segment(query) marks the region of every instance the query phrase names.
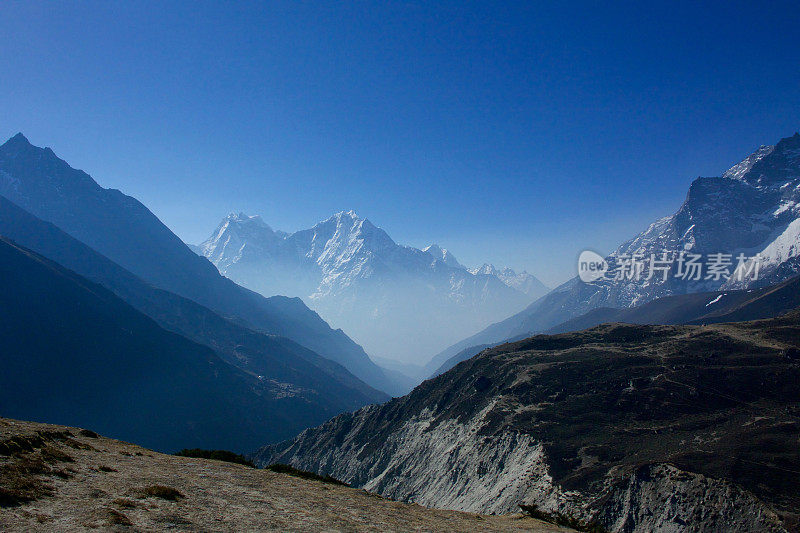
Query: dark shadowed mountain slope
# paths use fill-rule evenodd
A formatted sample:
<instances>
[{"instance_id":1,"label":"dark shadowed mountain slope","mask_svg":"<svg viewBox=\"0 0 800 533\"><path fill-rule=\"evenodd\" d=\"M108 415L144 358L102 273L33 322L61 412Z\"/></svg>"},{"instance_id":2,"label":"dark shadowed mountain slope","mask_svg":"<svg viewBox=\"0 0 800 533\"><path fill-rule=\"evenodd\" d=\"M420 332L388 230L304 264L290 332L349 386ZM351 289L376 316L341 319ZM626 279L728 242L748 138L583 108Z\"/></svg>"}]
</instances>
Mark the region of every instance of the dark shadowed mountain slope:
<instances>
[{"instance_id":1,"label":"dark shadowed mountain slope","mask_svg":"<svg viewBox=\"0 0 800 533\"><path fill-rule=\"evenodd\" d=\"M333 330L317 314L306 307L300 299L280 297L265 298L236 284L220 275L214 266L194 253L139 201L116 190L102 188L86 173L72 168L47 148L43 149L31 145L21 133L0 146L0 194L34 215L53 224L144 280L206 306L225 317L237 317L256 329L290 338L325 357L340 363L358 377L374 387L390 392L393 386L380 369L371 361L363 350L340 330Z\"/></svg>"},{"instance_id":2,"label":"dark shadowed mountain slope","mask_svg":"<svg viewBox=\"0 0 800 533\"><path fill-rule=\"evenodd\" d=\"M722 253L731 255L730 274L736 270L738 253L750 257L759 254L761 258L758 280L745 277L742 281L707 278L705 269L699 281L678 276L677 262L673 262L666 278L657 273L649 279L646 265L640 278L605 279L592 284L583 283L577 278L568 281L514 316L496 323L436 355L429 366L431 372L461 350L480 344L493 344L543 331L600 307L615 308L635 307L666 296L723 290L754 288L777 283L800 274L800 133L780 140L775 146L763 146L719 177L701 177L692 182L684 202L674 215L655 221L642 233L619 247L607 259L612 268L635 256L646 259L683 252L699 254L706 258L711 254Z\"/></svg>"},{"instance_id":3,"label":"dark shadowed mountain slope","mask_svg":"<svg viewBox=\"0 0 800 533\"><path fill-rule=\"evenodd\" d=\"M635 324L697 324L731 322L772 318L800 306L800 277L795 277L775 285L759 289L718 291L663 297L637 307L620 309L606 308L598 308L547 330L548 335L587 329L604 323L621 322ZM491 345L484 344L466 348L446 361L433 375L438 375L452 368L457 364L470 358ZM508 341L520 340L528 335L521 335Z\"/></svg>"},{"instance_id":4,"label":"dark shadowed mountain slope","mask_svg":"<svg viewBox=\"0 0 800 533\"><path fill-rule=\"evenodd\" d=\"M493 345L486 344L482 345L479 345L466 348L443 363L430 377L435 377L449 370L457 364L470 358L487 348L491 347Z\"/></svg>"},{"instance_id":5,"label":"dark shadowed mountain slope","mask_svg":"<svg viewBox=\"0 0 800 533\"><path fill-rule=\"evenodd\" d=\"M684 324L734 322L775 317L800 306L800 277L795 277L778 284L760 289L719 291L671 296L658 299L637 307L621 309L598 308L586 314L563 323L549 330L551 334L582 330L604 323L621 322L636 324Z\"/></svg>"},{"instance_id":6,"label":"dark shadowed mountain slope","mask_svg":"<svg viewBox=\"0 0 800 533\"><path fill-rule=\"evenodd\" d=\"M287 442L263 448L256 457L263 463L282 462L335 477L393 498L453 509L510 512L520 503L532 504L544 512L568 514L586 523L594 521L612 531L778 531L797 528L800 505L800 388L800 311L794 311L782 317L762 321L702 326L652 326L611 324L576 333L535 337L489 349L418 387L408 396L338 417Z\"/></svg>"},{"instance_id":7,"label":"dark shadowed mountain slope","mask_svg":"<svg viewBox=\"0 0 800 533\"><path fill-rule=\"evenodd\" d=\"M101 284L138 310L154 319L164 328L211 347L225 360L245 370L277 383L290 384L298 389L297 398L316 406L319 413L318 423L341 411L353 410L366 404L387 400L387 396L365 384L340 365L313 352L288 339L251 330L231 320L225 319L199 304L148 284L121 267L65 233L53 225L36 218L0 195L0 234L31 250L48 258L92 281ZM293 425L298 432L304 427Z\"/></svg>"},{"instance_id":8,"label":"dark shadowed mountain slope","mask_svg":"<svg viewBox=\"0 0 800 533\"><path fill-rule=\"evenodd\" d=\"M291 435L293 428L311 423L317 416L317 406L298 396L296 387L261 380L224 362L210 349L164 329L107 290L50 261L3 238L0 244L0 412L5 416L93 427L107 434L168 451L188 447L219 448L246 451L265 439L276 441Z\"/></svg>"}]
</instances>

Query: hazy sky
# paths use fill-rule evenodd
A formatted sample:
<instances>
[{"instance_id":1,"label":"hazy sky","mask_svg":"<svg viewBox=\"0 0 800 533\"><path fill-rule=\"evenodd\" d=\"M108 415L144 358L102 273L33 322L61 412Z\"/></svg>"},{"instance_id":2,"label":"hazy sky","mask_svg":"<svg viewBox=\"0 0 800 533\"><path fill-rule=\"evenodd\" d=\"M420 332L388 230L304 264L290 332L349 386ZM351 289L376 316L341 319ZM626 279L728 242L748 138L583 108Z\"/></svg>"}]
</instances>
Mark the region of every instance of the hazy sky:
<instances>
[{"instance_id":1,"label":"hazy sky","mask_svg":"<svg viewBox=\"0 0 800 533\"><path fill-rule=\"evenodd\" d=\"M21 130L34 144L51 147L72 165L87 171L103 186L117 188L140 199L187 242L201 242L228 211L260 214L275 228L296 231L339 211L353 209L387 231L398 242L420 246L436 241L471 266L485 261L531 271L551 285L573 276L578 252L587 247L606 252L679 206L693 177L718 174L762 144L772 143L800 129L800 4L796 2L606 2L454 3L286 2L240 3L156 2L0 2L0 135L6 138Z\"/></svg>"}]
</instances>

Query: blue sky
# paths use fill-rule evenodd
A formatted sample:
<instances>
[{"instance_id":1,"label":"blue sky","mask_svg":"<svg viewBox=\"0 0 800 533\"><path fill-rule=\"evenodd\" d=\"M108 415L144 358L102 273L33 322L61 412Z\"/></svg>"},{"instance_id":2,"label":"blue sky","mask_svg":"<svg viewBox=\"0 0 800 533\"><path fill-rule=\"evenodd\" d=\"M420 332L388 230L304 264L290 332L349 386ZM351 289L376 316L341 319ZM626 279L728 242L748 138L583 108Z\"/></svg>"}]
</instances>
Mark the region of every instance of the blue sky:
<instances>
[{"instance_id":1,"label":"blue sky","mask_svg":"<svg viewBox=\"0 0 800 533\"><path fill-rule=\"evenodd\" d=\"M718 174L758 147L800 130L800 4L796 2L592 2L470 3L458 2L246 3L148 2L74 3L2 2L0 11L0 134L5 138L22 130L34 144L50 146L71 164L92 174L101 185L120 189L139 198L182 238L193 243L204 239L228 211L261 214L271 226L289 231L307 227L337 211L353 209L388 231L398 242L420 246L437 241L468 265L488 261L531 271L551 285L573 276L576 255L586 247L606 252L679 206L693 177Z\"/></svg>"}]
</instances>

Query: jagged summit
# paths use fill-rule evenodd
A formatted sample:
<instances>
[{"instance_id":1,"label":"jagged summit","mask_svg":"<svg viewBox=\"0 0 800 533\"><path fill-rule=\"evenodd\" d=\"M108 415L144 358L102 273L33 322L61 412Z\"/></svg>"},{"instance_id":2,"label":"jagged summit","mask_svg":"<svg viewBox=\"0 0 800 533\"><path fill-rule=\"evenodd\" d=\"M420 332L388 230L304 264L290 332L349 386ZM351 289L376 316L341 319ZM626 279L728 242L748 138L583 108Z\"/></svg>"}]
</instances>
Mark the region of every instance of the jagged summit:
<instances>
[{"instance_id":1,"label":"jagged summit","mask_svg":"<svg viewBox=\"0 0 800 533\"><path fill-rule=\"evenodd\" d=\"M214 232L211 237L198 246L200 253L213 261L226 261L225 256L240 259L244 252L246 241L259 242L273 242L281 238L259 215L248 215L243 212L236 213L232 212L224 218ZM251 248L256 244L250 244Z\"/></svg>"},{"instance_id":2,"label":"jagged summit","mask_svg":"<svg viewBox=\"0 0 800 533\"><path fill-rule=\"evenodd\" d=\"M423 251L442 261L447 265L456 268L464 269L465 268L456 258L453 254L446 249L442 248L437 244L434 243L423 249Z\"/></svg>"},{"instance_id":3,"label":"jagged summit","mask_svg":"<svg viewBox=\"0 0 800 533\"><path fill-rule=\"evenodd\" d=\"M343 218L348 218L352 220L362 220L354 210L351 209L346 211L343 210L336 213L330 218L342 219Z\"/></svg>"},{"instance_id":4,"label":"jagged summit","mask_svg":"<svg viewBox=\"0 0 800 533\"><path fill-rule=\"evenodd\" d=\"M357 213L353 210L344 211L344 210L336 213L329 217L329 218L319 222L316 226L323 224L331 222L335 222L339 224L343 224L352 223L350 224L360 223L366 220L366 219L359 217Z\"/></svg>"},{"instance_id":5,"label":"jagged summit","mask_svg":"<svg viewBox=\"0 0 800 533\"><path fill-rule=\"evenodd\" d=\"M329 217L316 223L313 227L319 227L325 225L348 225L353 226L358 225L368 220L360 217L354 210L349 210L345 211L343 210L333 214Z\"/></svg>"},{"instance_id":6,"label":"jagged summit","mask_svg":"<svg viewBox=\"0 0 800 533\"><path fill-rule=\"evenodd\" d=\"M22 132L18 132L18 133L11 137L5 144L13 143L14 144L25 144L30 145L29 141Z\"/></svg>"},{"instance_id":7,"label":"jagged summit","mask_svg":"<svg viewBox=\"0 0 800 533\"><path fill-rule=\"evenodd\" d=\"M493 265L488 263L484 263L481 267L470 270L475 274L496 275L498 272L497 268Z\"/></svg>"},{"instance_id":8,"label":"jagged summit","mask_svg":"<svg viewBox=\"0 0 800 533\"><path fill-rule=\"evenodd\" d=\"M727 178L741 180L743 176L750 171L754 164L770 154L775 149L775 145L762 145L759 149L739 163L727 170L722 177Z\"/></svg>"},{"instance_id":9,"label":"jagged summit","mask_svg":"<svg viewBox=\"0 0 800 533\"><path fill-rule=\"evenodd\" d=\"M19 152L34 154L46 155L53 160L61 164L67 164L57 157L51 148L47 147L42 148L31 144L27 137L21 132L19 132L13 136L0 146L1 149L7 152L17 151L17 156Z\"/></svg>"},{"instance_id":10,"label":"jagged summit","mask_svg":"<svg viewBox=\"0 0 800 533\"><path fill-rule=\"evenodd\" d=\"M60 158L48 147L43 148L31 144L22 133L18 133L0 146L0 164L3 168L5 174L0 174L0 194L9 198L17 194L20 186L41 190L53 187L63 192L64 188L78 187L82 194L87 195L102 194L103 189L86 173L82 170L73 168L65 161ZM20 175L25 179L20 181Z\"/></svg>"},{"instance_id":11,"label":"jagged summit","mask_svg":"<svg viewBox=\"0 0 800 533\"><path fill-rule=\"evenodd\" d=\"M259 215L248 215L241 211L237 213L232 211L226 218L233 221L244 221L249 220L258 221L262 221L262 217Z\"/></svg>"},{"instance_id":12,"label":"jagged summit","mask_svg":"<svg viewBox=\"0 0 800 533\"><path fill-rule=\"evenodd\" d=\"M270 226L265 222L260 215L248 215L243 212L236 213L232 211L223 221L223 223L230 223L248 225L270 229L271 230Z\"/></svg>"},{"instance_id":13,"label":"jagged summit","mask_svg":"<svg viewBox=\"0 0 800 533\"><path fill-rule=\"evenodd\" d=\"M509 267L499 269L492 264L484 263L481 267L469 270L475 275L481 275L497 277L507 285L514 288L519 291L536 299L551 290L543 284L539 279L524 270L518 273Z\"/></svg>"},{"instance_id":14,"label":"jagged summit","mask_svg":"<svg viewBox=\"0 0 800 533\"><path fill-rule=\"evenodd\" d=\"M247 230L252 231L266 230L269 234L273 233L271 228L263 220L260 216L256 215L250 216L240 211L240 213L231 213L222 220L215 233L217 240L226 232L232 231L233 228L237 228L237 231Z\"/></svg>"},{"instance_id":15,"label":"jagged summit","mask_svg":"<svg viewBox=\"0 0 800 533\"><path fill-rule=\"evenodd\" d=\"M790 179L799 177L797 167L800 156L800 134L796 133L792 136L784 138L774 145L763 145L751 155L724 173L722 177L743 181L756 187L761 187L777 185L782 186Z\"/></svg>"},{"instance_id":16,"label":"jagged summit","mask_svg":"<svg viewBox=\"0 0 800 533\"><path fill-rule=\"evenodd\" d=\"M339 211L327 219L317 223L313 228L320 228L332 225L336 227L352 233L372 231L374 230L383 231L382 229L374 225L369 219L360 217L354 210Z\"/></svg>"}]
</instances>

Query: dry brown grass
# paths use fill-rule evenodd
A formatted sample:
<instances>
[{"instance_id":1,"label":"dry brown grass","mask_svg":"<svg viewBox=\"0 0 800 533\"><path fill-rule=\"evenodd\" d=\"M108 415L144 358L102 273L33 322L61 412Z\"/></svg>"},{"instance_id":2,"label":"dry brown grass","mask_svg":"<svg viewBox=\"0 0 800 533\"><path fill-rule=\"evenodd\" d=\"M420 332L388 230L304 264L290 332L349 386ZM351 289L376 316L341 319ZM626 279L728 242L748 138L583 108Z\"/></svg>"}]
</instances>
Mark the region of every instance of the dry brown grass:
<instances>
[{"instance_id":1,"label":"dry brown grass","mask_svg":"<svg viewBox=\"0 0 800 533\"><path fill-rule=\"evenodd\" d=\"M107 521L109 525L113 525L132 526L133 524L131 520L127 516L121 512L111 508L107 508L105 511Z\"/></svg>"},{"instance_id":2,"label":"dry brown grass","mask_svg":"<svg viewBox=\"0 0 800 533\"><path fill-rule=\"evenodd\" d=\"M174 501L184 497L184 496L181 492L174 488L162 485L153 485L140 489L139 493L141 498L152 497L160 498L165 500Z\"/></svg>"},{"instance_id":3,"label":"dry brown grass","mask_svg":"<svg viewBox=\"0 0 800 533\"><path fill-rule=\"evenodd\" d=\"M23 456L6 465L0 466L0 507L9 507L18 505L52 494L52 486L39 477L44 474L49 474L51 470L40 457Z\"/></svg>"},{"instance_id":4,"label":"dry brown grass","mask_svg":"<svg viewBox=\"0 0 800 533\"><path fill-rule=\"evenodd\" d=\"M140 504L134 500L126 498L115 498L111 503L121 508L126 509L134 509L140 506Z\"/></svg>"},{"instance_id":5,"label":"dry brown grass","mask_svg":"<svg viewBox=\"0 0 800 533\"><path fill-rule=\"evenodd\" d=\"M49 464L53 464L61 462L66 463L70 463L74 462L74 458L67 453L57 448L50 446L44 446L39 452L43 461Z\"/></svg>"}]
</instances>

